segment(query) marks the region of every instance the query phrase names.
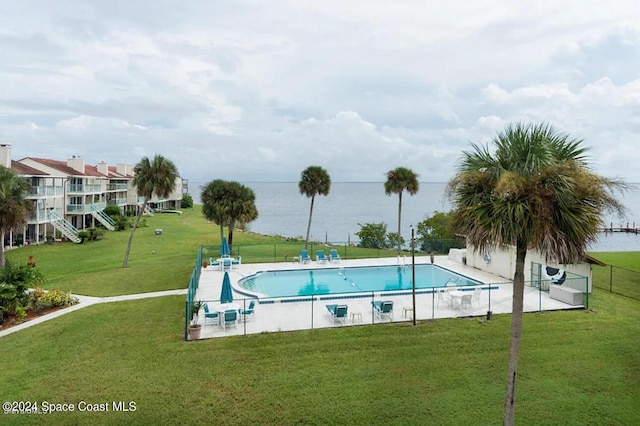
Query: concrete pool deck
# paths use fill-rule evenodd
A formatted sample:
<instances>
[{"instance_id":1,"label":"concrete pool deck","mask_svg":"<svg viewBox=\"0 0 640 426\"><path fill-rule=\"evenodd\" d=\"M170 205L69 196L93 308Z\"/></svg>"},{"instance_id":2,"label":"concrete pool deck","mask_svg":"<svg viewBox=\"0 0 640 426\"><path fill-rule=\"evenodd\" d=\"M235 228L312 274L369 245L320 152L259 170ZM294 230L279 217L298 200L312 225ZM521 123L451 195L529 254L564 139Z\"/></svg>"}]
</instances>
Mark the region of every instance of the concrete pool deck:
<instances>
[{"instance_id":1,"label":"concrete pool deck","mask_svg":"<svg viewBox=\"0 0 640 426\"><path fill-rule=\"evenodd\" d=\"M392 322L412 321L412 291L392 291L368 293L329 295L307 296L288 298L260 298L255 307L255 314L247 321L223 328L212 322L204 324L204 314L200 315L199 321L202 325L200 339L206 339L235 335L371 324L390 322L389 318L377 318L372 307L371 300L391 300L394 304ZM416 294L416 320L478 316L486 316L489 309L494 314L510 313L512 306L512 281L450 260L445 256L437 256L434 263L454 272L482 282L479 300L474 300L471 306L452 306L439 301L435 292L429 290ZM251 264L241 264L228 271L234 290L234 302L247 308L252 298L238 292L238 280L261 271L321 269L362 266L403 265L411 270L411 257L402 258L385 258L342 260L338 263L318 263L314 261L306 264L288 262ZM211 308L218 306L224 273L216 268L209 267L201 271L199 285L194 300L201 300L208 303ZM529 312L583 308L551 299L548 292L540 292L537 288L525 286L524 311ZM344 321L334 322L328 314L325 304L348 304L348 313ZM415 259L416 264L430 264L429 256L420 256Z\"/></svg>"}]
</instances>

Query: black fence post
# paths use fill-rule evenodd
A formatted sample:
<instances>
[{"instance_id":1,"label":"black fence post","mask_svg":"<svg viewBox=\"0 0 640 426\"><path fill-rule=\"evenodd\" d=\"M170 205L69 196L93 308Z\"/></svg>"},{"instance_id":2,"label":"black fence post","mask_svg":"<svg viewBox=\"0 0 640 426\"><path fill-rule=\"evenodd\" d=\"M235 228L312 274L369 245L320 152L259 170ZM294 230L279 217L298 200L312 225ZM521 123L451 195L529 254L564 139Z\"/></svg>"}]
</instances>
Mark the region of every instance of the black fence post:
<instances>
[{"instance_id":1,"label":"black fence post","mask_svg":"<svg viewBox=\"0 0 640 426\"><path fill-rule=\"evenodd\" d=\"M609 265L610 267L610 292L612 292L613 276L613 265Z\"/></svg>"}]
</instances>

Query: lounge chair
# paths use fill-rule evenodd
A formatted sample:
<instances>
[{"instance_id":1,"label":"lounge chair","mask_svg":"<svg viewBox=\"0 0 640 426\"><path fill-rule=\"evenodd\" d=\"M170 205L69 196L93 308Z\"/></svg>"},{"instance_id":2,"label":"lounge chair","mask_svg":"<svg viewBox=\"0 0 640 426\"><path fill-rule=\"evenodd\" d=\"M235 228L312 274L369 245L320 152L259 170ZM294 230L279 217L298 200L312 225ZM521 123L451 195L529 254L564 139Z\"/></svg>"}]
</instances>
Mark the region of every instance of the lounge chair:
<instances>
[{"instance_id":1,"label":"lounge chair","mask_svg":"<svg viewBox=\"0 0 640 426\"><path fill-rule=\"evenodd\" d=\"M234 309L230 309L232 310L226 310L224 313L224 317L222 323L223 329L226 329L227 326L234 326L235 328L238 317L238 313L239 312Z\"/></svg>"},{"instance_id":2,"label":"lounge chair","mask_svg":"<svg viewBox=\"0 0 640 426\"><path fill-rule=\"evenodd\" d=\"M207 324L208 320L215 320L215 324L219 324L220 320L220 318L218 312L215 312L209 311L208 305L206 302L204 305L205 316L204 323Z\"/></svg>"},{"instance_id":3,"label":"lounge chair","mask_svg":"<svg viewBox=\"0 0 640 426\"><path fill-rule=\"evenodd\" d=\"M255 313L255 300L252 300L249 305L250 306L246 309L240 309L240 315L242 322L246 322L249 317L254 317Z\"/></svg>"},{"instance_id":4,"label":"lounge chair","mask_svg":"<svg viewBox=\"0 0 640 426\"><path fill-rule=\"evenodd\" d=\"M341 259L336 249L331 249L329 255L329 261L332 262L339 262Z\"/></svg>"},{"instance_id":5,"label":"lounge chair","mask_svg":"<svg viewBox=\"0 0 640 426\"><path fill-rule=\"evenodd\" d=\"M376 317L382 319L385 315L391 322L393 319L393 301L371 301Z\"/></svg>"},{"instance_id":6,"label":"lounge chair","mask_svg":"<svg viewBox=\"0 0 640 426\"><path fill-rule=\"evenodd\" d=\"M317 250L316 255L316 261L319 263L326 263L328 259L327 258L325 255L324 250Z\"/></svg>"},{"instance_id":7,"label":"lounge chair","mask_svg":"<svg viewBox=\"0 0 640 426\"><path fill-rule=\"evenodd\" d=\"M300 262L303 263L308 263L312 260L308 253L308 250L305 249L300 251Z\"/></svg>"},{"instance_id":8,"label":"lounge chair","mask_svg":"<svg viewBox=\"0 0 640 426\"><path fill-rule=\"evenodd\" d=\"M339 322L345 323L347 317L348 307L347 305L327 304L326 308L330 317L334 323Z\"/></svg>"}]
</instances>

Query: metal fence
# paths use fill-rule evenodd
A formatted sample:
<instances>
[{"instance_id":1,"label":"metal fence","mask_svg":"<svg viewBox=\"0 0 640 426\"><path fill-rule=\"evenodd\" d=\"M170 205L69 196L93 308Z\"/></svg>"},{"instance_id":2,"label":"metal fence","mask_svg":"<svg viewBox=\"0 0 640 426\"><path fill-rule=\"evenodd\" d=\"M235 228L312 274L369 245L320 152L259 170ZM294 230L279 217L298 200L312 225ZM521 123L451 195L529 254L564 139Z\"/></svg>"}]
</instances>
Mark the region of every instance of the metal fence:
<instances>
[{"instance_id":1,"label":"metal fence","mask_svg":"<svg viewBox=\"0 0 640 426\"><path fill-rule=\"evenodd\" d=\"M608 265L607 268L606 274L599 273L599 279L594 279L594 286L608 291L614 293L640 300L640 271L638 271L614 265Z\"/></svg>"},{"instance_id":2,"label":"metal fence","mask_svg":"<svg viewBox=\"0 0 640 426\"><path fill-rule=\"evenodd\" d=\"M199 284L200 276L202 268L201 269L203 252L201 248L197 254L196 260L190 279L188 286L185 307L184 340L188 340L188 330L189 324L191 320L190 315L190 308L195 299L196 292Z\"/></svg>"},{"instance_id":3,"label":"metal fence","mask_svg":"<svg viewBox=\"0 0 640 426\"><path fill-rule=\"evenodd\" d=\"M232 244L232 257L240 257L249 258L255 263L266 263L291 262L294 258L299 256L301 250L305 249L305 241L292 241L269 244ZM328 243L310 242L307 247L309 255L315 258L316 252L323 249L326 255L334 248L342 259L355 259L389 257L395 257L397 253L395 248L366 248L356 246L349 242L338 242ZM429 242L425 247L429 249L421 252L447 253L451 247L464 248L464 240L459 239L451 240L439 240L424 240ZM216 259L220 253L220 246L202 246L203 257ZM410 256L410 250L402 251L406 256ZM421 253L416 245L416 253Z\"/></svg>"},{"instance_id":4,"label":"metal fence","mask_svg":"<svg viewBox=\"0 0 640 426\"><path fill-rule=\"evenodd\" d=\"M565 277L562 282L558 284L571 288L582 291L583 295L583 304L587 309L589 306L589 294L588 277L565 271ZM544 267L542 264L535 262L531 262L531 279L528 284L541 290L542 291L549 291L552 284L556 284L554 281L544 276L542 269Z\"/></svg>"},{"instance_id":5,"label":"metal fence","mask_svg":"<svg viewBox=\"0 0 640 426\"><path fill-rule=\"evenodd\" d=\"M208 317L201 312L199 322L202 326L200 338L211 338L235 335L288 331L396 322L408 322L461 317L485 317L490 320L494 314L511 313L513 297L512 282L497 282L473 286L458 286L448 283L442 287L396 290L353 293L322 294L288 297L235 298L232 304L223 304L215 298L204 298L200 301L206 303L209 311ZM567 305L551 298L539 278L526 283L524 306L525 312L566 309ZM190 284L185 307L185 329L184 338L188 341L189 308L195 300L201 261L206 254L200 250ZM575 288L587 288L587 277L573 276L566 279ZM377 306L382 302L391 302L392 310L383 313ZM232 321L224 321L225 312L230 311L236 312ZM245 315L252 301L256 304L254 310ZM335 305L347 307L336 314ZM587 296L584 306L574 306L582 309L588 302ZM215 270L205 272L215 274Z\"/></svg>"}]
</instances>

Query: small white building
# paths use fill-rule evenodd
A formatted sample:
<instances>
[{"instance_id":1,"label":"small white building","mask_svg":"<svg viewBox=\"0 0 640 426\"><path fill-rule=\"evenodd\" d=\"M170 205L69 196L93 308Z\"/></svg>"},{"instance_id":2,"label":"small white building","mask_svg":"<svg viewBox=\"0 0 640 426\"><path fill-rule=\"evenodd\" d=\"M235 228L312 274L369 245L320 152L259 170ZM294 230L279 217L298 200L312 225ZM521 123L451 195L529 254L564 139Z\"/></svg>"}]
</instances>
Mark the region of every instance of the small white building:
<instances>
[{"instance_id":1,"label":"small white building","mask_svg":"<svg viewBox=\"0 0 640 426\"><path fill-rule=\"evenodd\" d=\"M546 290L553 281L546 276L543 269L548 266L567 272L567 277L561 285L585 292L584 280L579 279L575 276L588 277L586 286L588 294L592 292L592 265L607 266L593 257L586 255L583 262L572 264L562 264L546 259L544 255L537 250L532 249L527 252L524 272L525 282L529 284L541 279L542 288ZM449 255L450 260L461 262L469 266L512 280L515 274L516 254L516 246L508 246L504 248L496 248L490 249L485 253L473 250L471 245L466 249L451 249Z\"/></svg>"}]
</instances>

